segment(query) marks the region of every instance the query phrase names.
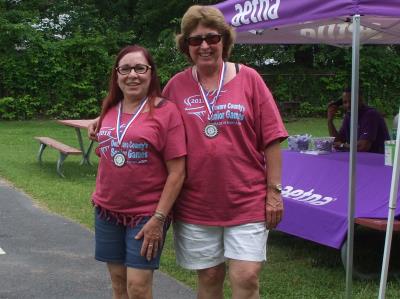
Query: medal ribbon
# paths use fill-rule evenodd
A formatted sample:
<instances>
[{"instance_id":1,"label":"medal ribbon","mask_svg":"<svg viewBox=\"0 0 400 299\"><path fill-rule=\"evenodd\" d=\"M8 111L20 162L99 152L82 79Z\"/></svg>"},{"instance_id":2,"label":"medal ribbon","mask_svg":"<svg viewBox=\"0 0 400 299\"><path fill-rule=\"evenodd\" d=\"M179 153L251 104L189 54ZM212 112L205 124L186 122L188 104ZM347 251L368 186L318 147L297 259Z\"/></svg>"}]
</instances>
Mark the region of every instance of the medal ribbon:
<instances>
[{"instance_id":1,"label":"medal ribbon","mask_svg":"<svg viewBox=\"0 0 400 299\"><path fill-rule=\"evenodd\" d=\"M121 127L120 121L122 113L122 100L119 104L118 110L117 125L116 123L117 131L116 133L117 137L118 145L121 146L122 141L128 129L133 122L138 116L143 109L147 102L148 98L149 97L146 97L142 99L138 107L134 113L133 114L130 120L123 131L121 135L120 132L120 125Z\"/></svg>"},{"instance_id":2,"label":"medal ribbon","mask_svg":"<svg viewBox=\"0 0 400 299\"><path fill-rule=\"evenodd\" d=\"M196 77L196 81L197 81L201 96L206 105L210 118L213 114L213 108L219 97L221 92L224 80L226 67L225 62L223 62L223 63L220 74L219 75L219 81L218 88L216 92L216 94L212 100L213 101L209 101L208 96L208 92L207 95L198 78L197 68L195 73Z\"/></svg>"}]
</instances>

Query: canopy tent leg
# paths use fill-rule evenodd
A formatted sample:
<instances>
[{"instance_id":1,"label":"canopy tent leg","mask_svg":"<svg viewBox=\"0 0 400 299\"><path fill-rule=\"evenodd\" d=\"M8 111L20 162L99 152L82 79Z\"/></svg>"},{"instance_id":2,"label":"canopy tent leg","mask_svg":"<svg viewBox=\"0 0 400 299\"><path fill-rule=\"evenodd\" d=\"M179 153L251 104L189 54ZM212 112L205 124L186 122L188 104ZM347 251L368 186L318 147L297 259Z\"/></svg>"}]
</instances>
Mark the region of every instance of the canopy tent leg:
<instances>
[{"instance_id":1,"label":"canopy tent leg","mask_svg":"<svg viewBox=\"0 0 400 299\"><path fill-rule=\"evenodd\" d=\"M393 226L395 214L398 188L399 184L400 166L399 168L400 160L399 152L400 136L400 123L398 121L397 132L394 161L393 164L392 177L389 204L388 215L388 219L386 233L385 244L381 275L379 294L378 298L381 299L385 298L387 280L389 263L393 230ZM400 108L399 111L400 114Z\"/></svg>"},{"instance_id":2,"label":"canopy tent leg","mask_svg":"<svg viewBox=\"0 0 400 299\"><path fill-rule=\"evenodd\" d=\"M349 182L348 211L348 222L347 245L346 277L346 289L345 298L352 298L353 261L354 233L354 222L355 200L356 165L357 145L358 117L358 105L359 83L359 59L360 37L360 15L354 15L352 22L353 27L352 48L352 75L351 98L351 121L350 144Z\"/></svg>"}]
</instances>

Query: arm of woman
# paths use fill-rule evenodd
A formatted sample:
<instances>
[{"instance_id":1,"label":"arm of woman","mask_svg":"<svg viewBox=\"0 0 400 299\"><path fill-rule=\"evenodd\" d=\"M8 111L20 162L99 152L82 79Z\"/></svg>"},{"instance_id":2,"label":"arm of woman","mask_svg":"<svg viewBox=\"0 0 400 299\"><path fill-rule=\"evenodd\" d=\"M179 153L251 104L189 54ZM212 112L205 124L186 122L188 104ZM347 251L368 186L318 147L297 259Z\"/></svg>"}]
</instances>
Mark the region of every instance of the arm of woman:
<instances>
[{"instance_id":1,"label":"arm of woman","mask_svg":"<svg viewBox=\"0 0 400 299\"><path fill-rule=\"evenodd\" d=\"M166 161L166 163L168 174L165 185L156 209L157 213L165 216L168 215L180 191L184 181L185 175L185 157L181 157ZM163 244L163 231L164 221L153 215L135 237L137 239L145 238L141 249L141 255L146 257L149 261L153 257L157 256L159 247Z\"/></svg>"},{"instance_id":2,"label":"arm of woman","mask_svg":"<svg viewBox=\"0 0 400 299\"><path fill-rule=\"evenodd\" d=\"M277 184L281 184L281 151L280 144L279 140L275 140L268 145L265 149L264 152L266 164L266 177L267 187L266 210L266 224L268 229L272 229L276 227L281 220L283 216L283 202L282 197L280 191L275 188Z\"/></svg>"}]
</instances>

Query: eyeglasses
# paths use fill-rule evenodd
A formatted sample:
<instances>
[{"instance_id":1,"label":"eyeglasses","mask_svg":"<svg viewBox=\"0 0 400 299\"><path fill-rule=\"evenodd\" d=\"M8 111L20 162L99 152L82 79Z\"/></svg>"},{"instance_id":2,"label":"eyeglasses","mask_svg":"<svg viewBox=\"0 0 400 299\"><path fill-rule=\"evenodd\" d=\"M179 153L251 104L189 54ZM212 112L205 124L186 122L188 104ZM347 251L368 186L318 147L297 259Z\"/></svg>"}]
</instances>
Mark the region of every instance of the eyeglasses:
<instances>
[{"instance_id":1,"label":"eyeglasses","mask_svg":"<svg viewBox=\"0 0 400 299\"><path fill-rule=\"evenodd\" d=\"M199 35L186 38L187 43L191 46L200 46L205 40L208 45L216 44L220 42L222 37L222 35L218 34L210 34L203 36Z\"/></svg>"},{"instance_id":2,"label":"eyeglasses","mask_svg":"<svg viewBox=\"0 0 400 299\"><path fill-rule=\"evenodd\" d=\"M138 74L144 74L152 67L144 64L137 64L134 66L125 65L117 67L116 66L116 70L122 75L127 75L131 73L132 69Z\"/></svg>"}]
</instances>

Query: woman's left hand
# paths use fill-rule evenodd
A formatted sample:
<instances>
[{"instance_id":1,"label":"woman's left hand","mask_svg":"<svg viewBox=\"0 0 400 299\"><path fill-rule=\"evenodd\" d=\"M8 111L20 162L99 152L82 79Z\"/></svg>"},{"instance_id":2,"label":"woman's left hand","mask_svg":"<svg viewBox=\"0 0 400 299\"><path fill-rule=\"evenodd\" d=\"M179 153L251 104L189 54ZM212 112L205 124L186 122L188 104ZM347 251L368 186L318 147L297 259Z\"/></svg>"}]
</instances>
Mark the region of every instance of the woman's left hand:
<instances>
[{"instance_id":1,"label":"woman's left hand","mask_svg":"<svg viewBox=\"0 0 400 299\"><path fill-rule=\"evenodd\" d=\"M266 201L266 223L267 229L272 229L276 228L276 227L282 219L283 215L283 201L280 193L277 192L271 189L268 189L268 191Z\"/></svg>"},{"instance_id":2,"label":"woman's left hand","mask_svg":"<svg viewBox=\"0 0 400 299\"><path fill-rule=\"evenodd\" d=\"M151 217L147 223L143 227L135 237L135 239L139 239L144 238L140 254L146 257L146 259L150 261L152 258L156 257L163 243L163 223L154 217Z\"/></svg>"}]
</instances>

